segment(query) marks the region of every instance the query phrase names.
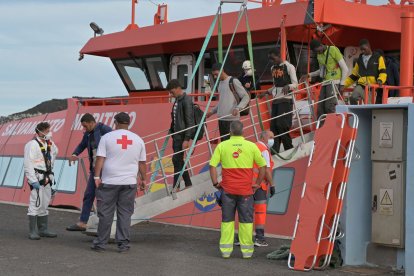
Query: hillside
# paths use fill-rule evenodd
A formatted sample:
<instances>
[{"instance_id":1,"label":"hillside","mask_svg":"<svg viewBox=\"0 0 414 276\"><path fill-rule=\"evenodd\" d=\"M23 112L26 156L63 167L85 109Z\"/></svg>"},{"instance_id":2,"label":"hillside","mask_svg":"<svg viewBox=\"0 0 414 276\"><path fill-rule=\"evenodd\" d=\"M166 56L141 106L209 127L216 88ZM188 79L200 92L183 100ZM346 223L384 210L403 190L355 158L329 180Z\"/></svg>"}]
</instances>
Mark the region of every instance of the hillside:
<instances>
[{"instance_id":1,"label":"hillside","mask_svg":"<svg viewBox=\"0 0 414 276\"><path fill-rule=\"evenodd\" d=\"M31 108L24 111L12 114L8 116L1 116L0 119L0 124L3 124L7 122L15 120L19 120L25 118L41 115L42 114L51 113L67 109L67 99L53 99L51 100L45 101Z\"/></svg>"}]
</instances>

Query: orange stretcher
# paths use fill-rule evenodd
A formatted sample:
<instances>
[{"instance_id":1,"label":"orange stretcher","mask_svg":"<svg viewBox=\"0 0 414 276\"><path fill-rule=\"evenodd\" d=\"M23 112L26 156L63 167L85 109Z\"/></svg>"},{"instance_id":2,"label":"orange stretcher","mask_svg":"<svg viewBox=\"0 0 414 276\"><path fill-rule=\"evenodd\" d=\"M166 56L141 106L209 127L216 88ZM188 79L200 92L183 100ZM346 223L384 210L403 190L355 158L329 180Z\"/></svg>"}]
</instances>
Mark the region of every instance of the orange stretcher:
<instances>
[{"instance_id":1,"label":"orange stretcher","mask_svg":"<svg viewBox=\"0 0 414 276\"><path fill-rule=\"evenodd\" d=\"M325 224L322 231L322 238L319 245L319 248L314 268L319 270L327 268L329 266L331 259L335 240L339 238L343 235L337 233L341 211L342 211L343 201L345 194L349 173L350 164L351 164L359 120L355 114L351 113L345 113L346 121L341 140L342 145L340 148L338 161L336 166L332 185L331 194L329 198L326 214Z\"/></svg>"},{"instance_id":2,"label":"orange stretcher","mask_svg":"<svg viewBox=\"0 0 414 276\"><path fill-rule=\"evenodd\" d=\"M302 192L302 196L296 221L288 262L289 268L297 270L306 271L312 270L316 263L323 229L324 227L326 214L336 167L344 128L346 121L346 114L342 113L334 114L322 115L318 121L312 148Z\"/></svg>"}]
</instances>

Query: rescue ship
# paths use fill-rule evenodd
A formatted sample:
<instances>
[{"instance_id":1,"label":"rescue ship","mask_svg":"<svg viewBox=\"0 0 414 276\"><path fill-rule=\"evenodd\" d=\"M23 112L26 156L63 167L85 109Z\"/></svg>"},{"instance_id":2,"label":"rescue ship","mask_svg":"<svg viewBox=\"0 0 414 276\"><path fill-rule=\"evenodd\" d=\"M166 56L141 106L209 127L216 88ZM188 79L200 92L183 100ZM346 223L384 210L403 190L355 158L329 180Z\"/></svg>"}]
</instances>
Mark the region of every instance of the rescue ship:
<instances>
[{"instance_id":1,"label":"rescue ship","mask_svg":"<svg viewBox=\"0 0 414 276\"><path fill-rule=\"evenodd\" d=\"M214 85L210 67L220 59L219 41L222 41L227 58L224 68L229 75L240 76L243 61L250 59L247 33L251 32L254 67L259 76L262 88L266 89L272 86L268 54L271 49L280 48L283 58L287 58L297 69L298 77L316 69L317 62L308 45L312 39L319 38L324 44L337 46L341 51L350 70L359 54L358 41L362 38L368 39L373 47L383 49L386 55L400 61L401 87L384 87L383 103L375 108L381 108L404 101L403 106L406 110L412 101L413 85L414 23L414 1L406 0L398 4L391 0L386 5L374 6L363 0L348 1L340 0L298 0L288 3L276 0L250 1L262 3L262 7L248 10L248 23L243 21L235 29L240 13L235 12L220 14L222 29L215 27L210 40L205 40L216 16L208 16L173 22L168 22L168 6L159 4L153 26L139 27L135 24L135 12L137 1L132 0L132 16L130 24L122 31L105 35L97 24L91 24L95 34L80 51L80 61L87 62L87 55L109 58L129 95L125 97L101 98L70 98L66 110L5 123L0 126L0 201L27 205L30 190L23 172L23 145L34 137L36 123L50 121L54 141L60 149L54 169L56 179L55 196L50 205L80 209L88 175L89 162L85 151L75 166L69 166L67 159L80 141L83 134L80 118L84 113L92 113L97 122L113 126L115 114L122 111L128 113L131 118L130 129L140 135L146 143L148 167L148 186L146 191L137 195L133 224L148 220L166 223L214 229L220 228L220 209L216 202L208 173L208 161L219 137L217 118L207 119L204 138L198 142L189 163L194 187L171 195L172 179L173 172L171 142L167 140L172 102L165 88L169 79L179 79L185 90L204 112ZM266 234L291 239L296 231L297 218L318 119L315 115L320 84L302 84L295 95L295 109L292 129L290 134L294 139L295 148L273 157L276 164L273 172L276 183L276 195L269 200ZM252 99L250 116L242 117L245 127L245 136L255 142L262 127L268 128L270 119L269 100L265 99L258 100ZM349 255L345 260L345 264L365 264L368 253L365 247L360 258ZM349 112L346 93L338 96L342 105L336 109ZM400 98L388 98L388 89L400 89ZM400 252L407 253L402 242L390 247ZM233 4L246 5L247 1L222 1L222 4ZM366 106L362 101L356 110ZM399 260L391 264L399 268ZM366 152L366 148L359 148L360 153ZM201 51L204 42L207 50ZM369 155L370 145L365 145ZM360 238L357 242L368 242ZM217 102L214 97L212 107ZM93 227L93 215L90 222ZM231 42L231 49L226 50ZM368 198L369 207L372 201Z\"/></svg>"}]
</instances>

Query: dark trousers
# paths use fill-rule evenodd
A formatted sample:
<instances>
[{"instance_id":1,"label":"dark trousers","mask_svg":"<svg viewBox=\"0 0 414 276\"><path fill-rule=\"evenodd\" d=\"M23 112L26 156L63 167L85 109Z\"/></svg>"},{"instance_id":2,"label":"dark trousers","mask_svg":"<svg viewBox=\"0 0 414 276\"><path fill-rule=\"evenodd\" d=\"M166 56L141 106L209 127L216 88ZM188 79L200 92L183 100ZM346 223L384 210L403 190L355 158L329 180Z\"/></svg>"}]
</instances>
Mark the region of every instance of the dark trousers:
<instances>
[{"instance_id":1,"label":"dark trousers","mask_svg":"<svg viewBox=\"0 0 414 276\"><path fill-rule=\"evenodd\" d=\"M251 195L247 196L226 194L228 193L223 192L221 197L222 201L222 222L235 222L235 214L237 209L240 224L241 223L253 223L253 196Z\"/></svg>"},{"instance_id":2,"label":"dark trousers","mask_svg":"<svg viewBox=\"0 0 414 276\"><path fill-rule=\"evenodd\" d=\"M218 120L219 130L220 135L221 139L221 143L222 142L226 140L230 139L230 134L229 136L230 130L230 125L232 122L233 121ZM223 136L224 135L226 136Z\"/></svg>"},{"instance_id":3,"label":"dark trousers","mask_svg":"<svg viewBox=\"0 0 414 276\"><path fill-rule=\"evenodd\" d=\"M115 185L101 184L96 190L97 205L99 221L98 228L97 237L93 242L95 246L103 248L105 247L109 240L114 216L115 207L117 211L116 232L115 239L120 249L128 247L130 236L131 217L134 211L135 196L137 189L137 185Z\"/></svg>"},{"instance_id":4,"label":"dark trousers","mask_svg":"<svg viewBox=\"0 0 414 276\"><path fill-rule=\"evenodd\" d=\"M335 108L337 104L337 100L336 97L332 97L334 96L334 91L332 85L328 85L322 86L319 97L318 101L320 101L324 100L326 101L320 102L317 105L317 115L318 119L321 115L325 114L334 113L336 112ZM324 99L330 98L327 100Z\"/></svg>"},{"instance_id":5,"label":"dark trousers","mask_svg":"<svg viewBox=\"0 0 414 276\"><path fill-rule=\"evenodd\" d=\"M85 223L85 224L88 222L90 214L95 198L95 190L96 188L94 178L94 170L91 170L89 176L86 188L84 193L83 202L80 218L80 222Z\"/></svg>"},{"instance_id":6,"label":"dark trousers","mask_svg":"<svg viewBox=\"0 0 414 276\"><path fill-rule=\"evenodd\" d=\"M260 240L264 240L264 235L265 231L264 231L266 219L267 209L267 191L263 190L260 186L260 188L258 188L253 196L254 200L254 210L255 214L254 217L255 225L256 239Z\"/></svg>"},{"instance_id":7,"label":"dark trousers","mask_svg":"<svg viewBox=\"0 0 414 276\"><path fill-rule=\"evenodd\" d=\"M182 135L174 135L173 138L173 150L174 154L172 158L172 160L174 168L174 180L173 187L175 188L177 184L177 182L179 178L179 174L182 169L184 165L184 152L181 152L183 150L183 146L184 138ZM187 167L182 176L186 187L192 186L192 184L188 171ZM181 153L175 153L179 151Z\"/></svg>"},{"instance_id":8,"label":"dark trousers","mask_svg":"<svg viewBox=\"0 0 414 276\"><path fill-rule=\"evenodd\" d=\"M293 109L293 105L292 101L285 101L281 102L277 102L272 104L272 111L271 130L275 136L286 133L280 136L279 136L274 139L274 144L272 148L275 152L279 152L281 143L283 144L284 150L287 150L293 148L292 141L290 134L285 132L289 132L292 125L292 121L293 113L291 112ZM284 116L277 117L281 115Z\"/></svg>"}]
</instances>

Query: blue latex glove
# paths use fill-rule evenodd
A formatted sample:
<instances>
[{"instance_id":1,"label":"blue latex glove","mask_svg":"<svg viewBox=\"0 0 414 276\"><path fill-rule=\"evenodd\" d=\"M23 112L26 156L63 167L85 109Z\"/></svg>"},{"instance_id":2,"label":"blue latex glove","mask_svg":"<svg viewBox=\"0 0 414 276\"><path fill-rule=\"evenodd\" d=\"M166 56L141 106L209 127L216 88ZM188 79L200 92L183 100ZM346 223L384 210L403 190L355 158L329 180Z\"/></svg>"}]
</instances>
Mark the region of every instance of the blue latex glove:
<instances>
[{"instance_id":1,"label":"blue latex glove","mask_svg":"<svg viewBox=\"0 0 414 276\"><path fill-rule=\"evenodd\" d=\"M39 190L40 188L40 183L38 182L33 182L35 183L31 183L31 186L35 189Z\"/></svg>"}]
</instances>

